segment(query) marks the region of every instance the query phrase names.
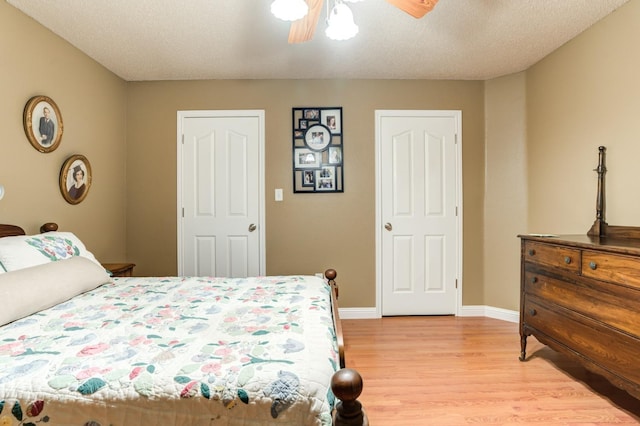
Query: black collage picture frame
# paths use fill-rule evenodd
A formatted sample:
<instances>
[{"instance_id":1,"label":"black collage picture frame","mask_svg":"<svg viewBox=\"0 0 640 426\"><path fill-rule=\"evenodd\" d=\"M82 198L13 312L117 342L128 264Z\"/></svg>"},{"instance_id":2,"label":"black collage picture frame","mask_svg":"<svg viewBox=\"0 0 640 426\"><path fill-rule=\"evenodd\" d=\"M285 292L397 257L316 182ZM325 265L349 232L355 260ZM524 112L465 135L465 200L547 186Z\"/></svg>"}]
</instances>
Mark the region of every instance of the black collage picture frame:
<instances>
[{"instance_id":1,"label":"black collage picture frame","mask_svg":"<svg viewBox=\"0 0 640 426\"><path fill-rule=\"evenodd\" d=\"M344 157L342 107L305 107L303 108L292 108L292 127L293 181L294 193L319 193L344 192Z\"/></svg>"}]
</instances>

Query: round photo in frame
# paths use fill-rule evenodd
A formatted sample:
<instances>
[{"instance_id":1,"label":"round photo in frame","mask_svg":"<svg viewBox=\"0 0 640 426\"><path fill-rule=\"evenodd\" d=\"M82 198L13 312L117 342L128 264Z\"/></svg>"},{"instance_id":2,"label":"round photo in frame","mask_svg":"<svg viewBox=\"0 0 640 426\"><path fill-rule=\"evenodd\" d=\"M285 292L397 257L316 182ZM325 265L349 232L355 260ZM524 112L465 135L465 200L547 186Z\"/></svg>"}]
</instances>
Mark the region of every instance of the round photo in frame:
<instances>
[{"instance_id":1,"label":"round photo in frame","mask_svg":"<svg viewBox=\"0 0 640 426\"><path fill-rule=\"evenodd\" d=\"M73 155L64 161L60 174L59 183L61 192L65 200L71 204L77 204L83 201L86 197L89 191L91 184L92 176L90 163L86 157L82 155Z\"/></svg>"},{"instance_id":2,"label":"round photo in frame","mask_svg":"<svg viewBox=\"0 0 640 426\"><path fill-rule=\"evenodd\" d=\"M60 111L54 101L50 98L46 96L34 96L29 100L25 106L23 116L23 124L25 133L32 146L37 150L44 153L52 152L57 148L61 141L64 129L62 116Z\"/></svg>"},{"instance_id":3,"label":"round photo in frame","mask_svg":"<svg viewBox=\"0 0 640 426\"><path fill-rule=\"evenodd\" d=\"M308 128L305 134L305 143L308 148L315 151L321 151L325 149L331 142L331 134L329 129L325 126L320 124L316 124Z\"/></svg>"}]
</instances>

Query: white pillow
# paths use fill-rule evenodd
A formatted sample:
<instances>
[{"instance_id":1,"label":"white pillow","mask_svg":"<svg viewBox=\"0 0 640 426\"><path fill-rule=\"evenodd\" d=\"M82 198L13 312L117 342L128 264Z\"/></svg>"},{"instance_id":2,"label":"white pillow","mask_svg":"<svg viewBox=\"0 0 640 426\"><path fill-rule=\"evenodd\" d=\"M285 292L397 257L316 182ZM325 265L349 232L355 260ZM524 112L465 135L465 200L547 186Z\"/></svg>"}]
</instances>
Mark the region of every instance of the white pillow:
<instances>
[{"instance_id":1,"label":"white pillow","mask_svg":"<svg viewBox=\"0 0 640 426\"><path fill-rule=\"evenodd\" d=\"M99 265L100 264L91 252L87 250L85 246L79 238L70 232L49 232L40 234L27 236L13 236L0 238L0 266L4 271L9 272L29 267L60 260L68 259L75 256L80 256L85 257Z\"/></svg>"},{"instance_id":2,"label":"white pillow","mask_svg":"<svg viewBox=\"0 0 640 426\"><path fill-rule=\"evenodd\" d=\"M5 301L0 312L0 325L6 324L68 300L77 295L95 288L102 284L110 282L110 278L105 269L84 257L80 256L75 256L68 259L22 269L0 275L0 300Z\"/></svg>"}]
</instances>

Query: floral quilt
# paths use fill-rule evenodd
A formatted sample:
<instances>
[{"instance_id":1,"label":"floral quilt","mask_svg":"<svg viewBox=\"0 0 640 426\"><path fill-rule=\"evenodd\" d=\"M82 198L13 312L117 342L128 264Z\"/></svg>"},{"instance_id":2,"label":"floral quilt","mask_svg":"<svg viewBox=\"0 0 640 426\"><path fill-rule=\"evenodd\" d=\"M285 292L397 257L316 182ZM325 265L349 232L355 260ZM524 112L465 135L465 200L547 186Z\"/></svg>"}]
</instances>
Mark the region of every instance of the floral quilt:
<instances>
[{"instance_id":1,"label":"floral quilt","mask_svg":"<svg viewBox=\"0 0 640 426\"><path fill-rule=\"evenodd\" d=\"M322 279L309 276L238 278L120 278L54 307L0 327L0 426L37 424L93 426L168 425L330 425L333 400L329 381L339 365L330 301L330 289Z\"/></svg>"}]
</instances>

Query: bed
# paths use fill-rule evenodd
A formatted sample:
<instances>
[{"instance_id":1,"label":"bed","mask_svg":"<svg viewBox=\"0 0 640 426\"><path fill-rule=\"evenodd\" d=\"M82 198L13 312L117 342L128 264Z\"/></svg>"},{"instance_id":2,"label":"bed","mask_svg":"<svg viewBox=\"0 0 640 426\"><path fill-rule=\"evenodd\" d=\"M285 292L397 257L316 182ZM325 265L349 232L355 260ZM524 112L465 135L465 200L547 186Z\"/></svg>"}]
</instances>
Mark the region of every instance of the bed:
<instances>
[{"instance_id":1,"label":"bed","mask_svg":"<svg viewBox=\"0 0 640 426\"><path fill-rule=\"evenodd\" d=\"M277 276L236 279L211 277L111 277L84 245L72 232L57 232L57 226L49 224L40 229L44 233L27 236L20 227L0 224L0 295L4 306L0 313L0 425L33 425L41 423L90 426L159 424L166 425L365 425L369 424L357 398L362 390L362 379L355 370L345 368L344 348L336 301L335 270L325 272L327 280L312 276Z\"/></svg>"}]
</instances>

